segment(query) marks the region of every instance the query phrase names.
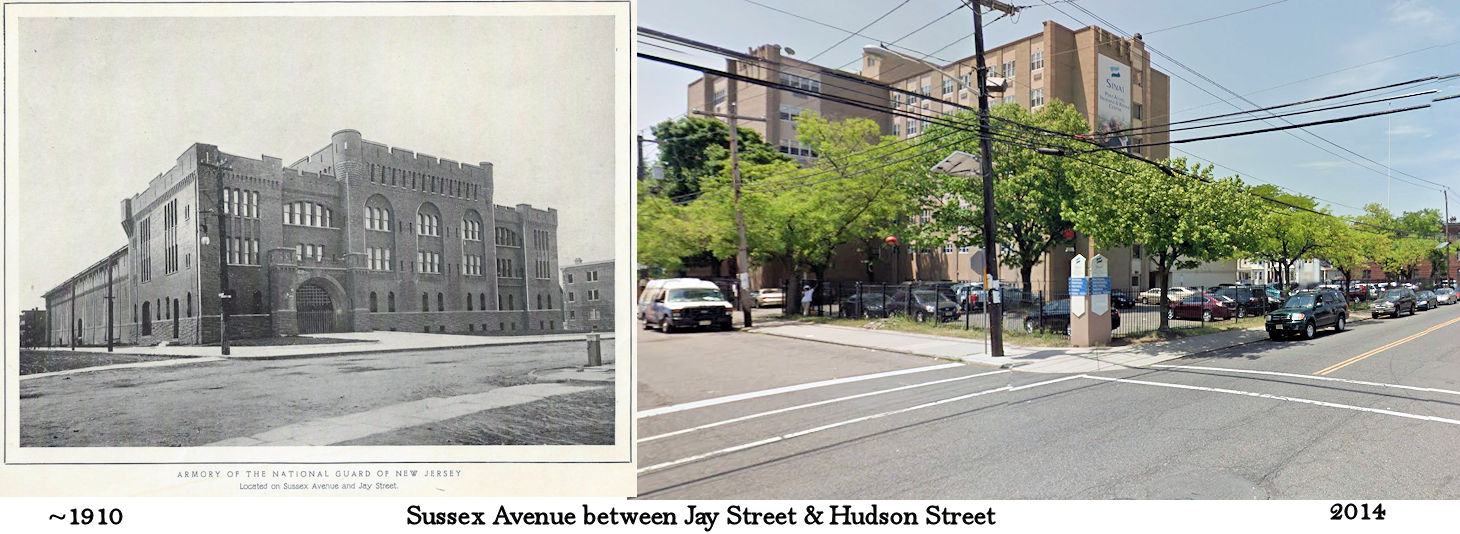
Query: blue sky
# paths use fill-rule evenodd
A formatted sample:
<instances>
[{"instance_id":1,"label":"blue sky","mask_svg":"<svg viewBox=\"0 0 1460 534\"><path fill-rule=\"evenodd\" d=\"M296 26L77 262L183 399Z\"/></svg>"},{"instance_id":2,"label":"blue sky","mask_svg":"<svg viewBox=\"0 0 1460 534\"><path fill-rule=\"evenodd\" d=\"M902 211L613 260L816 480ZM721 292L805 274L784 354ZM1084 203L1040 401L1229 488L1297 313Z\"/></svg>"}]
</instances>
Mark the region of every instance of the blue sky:
<instances>
[{"instance_id":1,"label":"blue sky","mask_svg":"<svg viewBox=\"0 0 1460 534\"><path fill-rule=\"evenodd\" d=\"M1242 0L1227 2L1104 0L1078 0L1078 4L1128 33L1141 33L1148 46L1262 106L1272 105L1429 76L1460 72L1460 2L1439 0L1363 1L1299 0ZM1439 187L1396 173L1390 181L1383 168L1343 149L1404 172L1451 188L1450 215L1460 215L1460 101L1438 102L1428 109L1307 129L1340 146L1295 132L1319 147L1281 132L1173 146L1230 168L1216 168L1220 175L1241 174L1248 182L1277 184L1332 204L1335 213L1353 214L1366 202L1388 203L1395 212L1444 207ZM813 61L824 66L856 68L862 46L875 41L858 36L827 50L848 33L770 10L744 0L691 1L644 0L639 3L639 25L741 51L767 42L792 47L803 61L826 50ZM642 129L685 112L686 85L700 76L694 71L638 60L638 127ZM1153 66L1171 76L1171 118L1179 120L1239 110L1219 100L1232 96L1153 51ZM1039 32L1045 19L1075 29L1094 24L1114 30L1064 2L1019 0L1017 5L1030 5L1015 18L1006 18L986 26L985 43L990 47ZM892 0L755 0L850 31L862 27L901 3ZM957 42L935 56L952 61L973 55L972 16L964 10L902 40L901 46L927 53ZM944 15L961 3L957 0L912 0L861 33L888 42ZM1415 89L1440 89L1439 94L1403 100L1396 107L1425 103L1435 96L1460 94L1460 77ZM672 53L640 44L641 50L722 69L723 59ZM1293 117L1295 123L1386 108L1385 103L1320 115ZM1174 140L1230 130L1177 131ZM1248 9L1258 9L1172 29L1162 29ZM1268 127L1261 122L1239 125L1243 129ZM1428 48L1393 59L1384 58ZM1253 106L1236 100L1242 110Z\"/></svg>"}]
</instances>

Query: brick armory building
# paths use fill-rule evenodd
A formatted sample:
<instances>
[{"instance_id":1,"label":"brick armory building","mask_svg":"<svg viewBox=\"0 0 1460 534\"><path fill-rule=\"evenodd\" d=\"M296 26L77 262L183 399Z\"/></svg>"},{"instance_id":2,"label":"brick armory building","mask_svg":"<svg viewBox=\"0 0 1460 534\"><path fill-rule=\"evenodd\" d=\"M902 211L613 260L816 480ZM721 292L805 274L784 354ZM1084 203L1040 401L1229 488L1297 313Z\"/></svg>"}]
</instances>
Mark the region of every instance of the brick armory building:
<instances>
[{"instance_id":1,"label":"brick armory building","mask_svg":"<svg viewBox=\"0 0 1460 534\"><path fill-rule=\"evenodd\" d=\"M220 326L220 259L228 262L231 338L374 330L470 333L532 333L564 329L563 293L557 278L557 211L523 204L508 206L494 204L492 163L465 164L365 140L357 130L336 131L328 145L288 166L275 157L249 158L220 152L216 146L196 143L184 151L172 168L153 179L144 191L120 203L127 246L46 293L52 336L69 345L71 331L79 344L100 344L106 341L106 269L112 268L112 339L124 343L216 343ZM228 254L221 259L218 227L219 176Z\"/></svg>"}]
</instances>

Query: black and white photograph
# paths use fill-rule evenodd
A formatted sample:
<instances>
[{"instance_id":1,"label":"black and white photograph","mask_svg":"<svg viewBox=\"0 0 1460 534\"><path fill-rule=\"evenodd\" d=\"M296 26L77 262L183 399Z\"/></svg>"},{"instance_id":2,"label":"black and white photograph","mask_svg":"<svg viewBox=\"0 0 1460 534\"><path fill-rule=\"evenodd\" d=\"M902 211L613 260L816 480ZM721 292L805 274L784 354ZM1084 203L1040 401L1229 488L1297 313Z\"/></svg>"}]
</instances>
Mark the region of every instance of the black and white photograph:
<instances>
[{"instance_id":1,"label":"black and white photograph","mask_svg":"<svg viewBox=\"0 0 1460 534\"><path fill-rule=\"evenodd\" d=\"M589 476L628 471L630 345L620 326L630 268L630 58L627 45L631 7L627 2L456 3L452 4L107 4L7 6L6 151L6 301L20 333L6 357L7 464L229 462L465 462L470 467L579 461ZM627 495L633 478L623 474L597 490L577 484L576 493ZM454 483L499 491L479 478Z\"/></svg>"}]
</instances>

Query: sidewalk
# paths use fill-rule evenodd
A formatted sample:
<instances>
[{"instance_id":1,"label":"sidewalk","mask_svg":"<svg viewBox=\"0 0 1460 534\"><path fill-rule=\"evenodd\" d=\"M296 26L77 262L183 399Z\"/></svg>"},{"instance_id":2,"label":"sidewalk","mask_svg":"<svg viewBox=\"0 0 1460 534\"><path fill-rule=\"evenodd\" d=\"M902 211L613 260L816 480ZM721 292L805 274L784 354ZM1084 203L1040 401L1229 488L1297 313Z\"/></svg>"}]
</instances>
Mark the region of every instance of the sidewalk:
<instances>
[{"instance_id":1,"label":"sidewalk","mask_svg":"<svg viewBox=\"0 0 1460 534\"><path fill-rule=\"evenodd\" d=\"M230 359L267 359L384 352L449 349L482 346L500 346L563 342L586 342L586 334L561 334L506 336L486 336L420 333L387 331L310 334L302 336L356 340L356 342L273 346L230 346ZM136 346L115 348L115 353L154 356L195 357L220 357L220 348L216 346L180 346ZM106 353L106 347L77 347L76 352ZM600 333L601 339L614 340L613 333Z\"/></svg>"},{"instance_id":2,"label":"sidewalk","mask_svg":"<svg viewBox=\"0 0 1460 534\"><path fill-rule=\"evenodd\" d=\"M392 405L357 413L282 426L260 433L217 441L207 446L287 446L328 445L345 442L373 435L446 420L483 411L533 402L555 396L581 392L612 385L615 375L615 365L610 364L598 367L549 370L537 376L541 382L493 389L485 392L447 397L434 397Z\"/></svg>"},{"instance_id":3,"label":"sidewalk","mask_svg":"<svg viewBox=\"0 0 1460 534\"><path fill-rule=\"evenodd\" d=\"M748 332L930 357L1039 373L1085 373L1146 366L1172 359L1265 340L1267 336L1264 330L1234 330L1174 340L1119 347L1085 348L1063 347L1028 347L1005 344L1005 356L997 358L990 356L984 340L978 340L849 327L801 323L787 324L782 323L750 328Z\"/></svg>"}]
</instances>

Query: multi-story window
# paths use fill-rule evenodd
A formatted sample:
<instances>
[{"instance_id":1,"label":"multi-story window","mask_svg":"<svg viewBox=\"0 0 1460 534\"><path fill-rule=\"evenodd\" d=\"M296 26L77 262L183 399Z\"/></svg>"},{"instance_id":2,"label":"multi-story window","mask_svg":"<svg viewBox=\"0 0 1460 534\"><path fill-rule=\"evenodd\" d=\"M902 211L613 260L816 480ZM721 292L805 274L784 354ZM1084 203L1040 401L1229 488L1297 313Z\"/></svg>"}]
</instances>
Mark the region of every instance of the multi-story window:
<instances>
[{"instance_id":1,"label":"multi-story window","mask_svg":"<svg viewBox=\"0 0 1460 534\"><path fill-rule=\"evenodd\" d=\"M534 270L535 278L540 279L548 279L551 275L551 266L549 261L545 260L536 260L535 263Z\"/></svg>"},{"instance_id":2,"label":"multi-story window","mask_svg":"<svg viewBox=\"0 0 1460 534\"><path fill-rule=\"evenodd\" d=\"M1036 88L1030 90L1030 109L1038 108L1044 104L1044 92L1042 88Z\"/></svg>"},{"instance_id":3,"label":"multi-story window","mask_svg":"<svg viewBox=\"0 0 1460 534\"><path fill-rule=\"evenodd\" d=\"M1032 51L1030 58L1030 66L1031 70L1038 70L1044 68L1044 55L1042 50L1037 51Z\"/></svg>"},{"instance_id":4,"label":"multi-story window","mask_svg":"<svg viewBox=\"0 0 1460 534\"><path fill-rule=\"evenodd\" d=\"M944 77L942 81L942 93L945 97L953 93L956 84L954 79L949 77Z\"/></svg>"},{"instance_id":5,"label":"multi-story window","mask_svg":"<svg viewBox=\"0 0 1460 534\"><path fill-rule=\"evenodd\" d=\"M1003 104L1004 103L1008 103L1015 102L1017 98L1013 95L1005 95L1002 99Z\"/></svg>"},{"instance_id":6,"label":"multi-story window","mask_svg":"<svg viewBox=\"0 0 1460 534\"><path fill-rule=\"evenodd\" d=\"M931 88L931 84L930 83L926 84L923 84L918 91L922 96L927 97L932 94Z\"/></svg>"},{"instance_id":7,"label":"multi-story window","mask_svg":"<svg viewBox=\"0 0 1460 534\"><path fill-rule=\"evenodd\" d=\"M778 73L778 80L781 84L791 86L800 89L818 93L821 92L821 81L783 72Z\"/></svg>"},{"instance_id":8,"label":"multi-story window","mask_svg":"<svg viewBox=\"0 0 1460 534\"><path fill-rule=\"evenodd\" d=\"M567 295L567 302L571 302L569 303L575 302L575 293L573 292L568 292Z\"/></svg>"},{"instance_id":9,"label":"multi-story window","mask_svg":"<svg viewBox=\"0 0 1460 534\"><path fill-rule=\"evenodd\" d=\"M953 254L954 252L954 245L950 244L946 244L943 248L943 253L946 254Z\"/></svg>"},{"instance_id":10,"label":"multi-story window","mask_svg":"<svg viewBox=\"0 0 1460 534\"><path fill-rule=\"evenodd\" d=\"M389 210L385 208L366 207L366 228L369 230L383 231L387 232L391 231L391 215Z\"/></svg>"},{"instance_id":11,"label":"multi-story window","mask_svg":"<svg viewBox=\"0 0 1460 534\"><path fill-rule=\"evenodd\" d=\"M599 279L598 272L595 270L585 272L585 280L589 282L598 281Z\"/></svg>"},{"instance_id":12,"label":"multi-story window","mask_svg":"<svg viewBox=\"0 0 1460 534\"><path fill-rule=\"evenodd\" d=\"M422 251L418 251L417 261L419 266L419 272L434 274L440 274L440 254L435 252Z\"/></svg>"},{"instance_id":13,"label":"multi-story window","mask_svg":"<svg viewBox=\"0 0 1460 534\"><path fill-rule=\"evenodd\" d=\"M803 108L793 106L783 105L779 107L778 114L779 119L785 121L794 121L796 117L800 114Z\"/></svg>"},{"instance_id":14,"label":"multi-story window","mask_svg":"<svg viewBox=\"0 0 1460 534\"><path fill-rule=\"evenodd\" d=\"M474 241L481 241L481 223L478 221L467 219L463 219L461 231L463 240Z\"/></svg>"},{"instance_id":15,"label":"multi-story window","mask_svg":"<svg viewBox=\"0 0 1460 534\"><path fill-rule=\"evenodd\" d=\"M151 268L150 259L151 255L150 242L150 217L142 219L139 224L139 246L138 244L140 271L139 275L141 282L145 283L150 281L151 275Z\"/></svg>"},{"instance_id":16,"label":"multi-story window","mask_svg":"<svg viewBox=\"0 0 1460 534\"><path fill-rule=\"evenodd\" d=\"M392 270L391 248L377 248L373 247L368 249L369 264L371 270L384 271L388 271Z\"/></svg>"},{"instance_id":17,"label":"multi-story window","mask_svg":"<svg viewBox=\"0 0 1460 534\"><path fill-rule=\"evenodd\" d=\"M1143 119L1143 105L1140 103L1132 103L1132 118L1137 119Z\"/></svg>"},{"instance_id":18,"label":"multi-story window","mask_svg":"<svg viewBox=\"0 0 1460 534\"><path fill-rule=\"evenodd\" d=\"M514 263L511 258L498 258L497 263L497 278L521 278L521 275L516 271Z\"/></svg>"},{"instance_id":19,"label":"multi-story window","mask_svg":"<svg viewBox=\"0 0 1460 534\"><path fill-rule=\"evenodd\" d=\"M717 106L725 102L727 96L725 90L718 90L713 92L711 106Z\"/></svg>"},{"instance_id":20,"label":"multi-story window","mask_svg":"<svg viewBox=\"0 0 1460 534\"><path fill-rule=\"evenodd\" d=\"M476 255L464 255L463 272L464 274L470 276L478 276L482 275L483 257Z\"/></svg>"},{"instance_id":21,"label":"multi-story window","mask_svg":"<svg viewBox=\"0 0 1460 534\"><path fill-rule=\"evenodd\" d=\"M175 199L165 204L163 209L164 219L164 274L171 274L177 271L179 262L178 239L178 219L177 200Z\"/></svg>"},{"instance_id":22,"label":"multi-story window","mask_svg":"<svg viewBox=\"0 0 1460 534\"><path fill-rule=\"evenodd\" d=\"M285 206L284 215L285 223L290 225L332 228L332 209L317 203L300 201L290 203Z\"/></svg>"},{"instance_id":23,"label":"multi-story window","mask_svg":"<svg viewBox=\"0 0 1460 534\"><path fill-rule=\"evenodd\" d=\"M792 156L813 158L818 156L804 141L798 140L782 139L778 145L778 151Z\"/></svg>"},{"instance_id":24,"label":"multi-story window","mask_svg":"<svg viewBox=\"0 0 1460 534\"><path fill-rule=\"evenodd\" d=\"M439 230L439 217L433 214L422 212L418 212L417 228L419 235L428 236L440 236Z\"/></svg>"},{"instance_id":25,"label":"multi-story window","mask_svg":"<svg viewBox=\"0 0 1460 534\"><path fill-rule=\"evenodd\" d=\"M962 74L959 79L962 87L966 89L972 87L973 83L971 74Z\"/></svg>"},{"instance_id":26,"label":"multi-story window","mask_svg":"<svg viewBox=\"0 0 1460 534\"><path fill-rule=\"evenodd\" d=\"M586 291L586 300L590 301L594 301L599 300L600 294L600 289L590 289Z\"/></svg>"},{"instance_id":27,"label":"multi-story window","mask_svg":"<svg viewBox=\"0 0 1460 534\"><path fill-rule=\"evenodd\" d=\"M896 136L900 135L900 126L898 122L893 122L891 126L891 135Z\"/></svg>"},{"instance_id":28,"label":"multi-story window","mask_svg":"<svg viewBox=\"0 0 1460 534\"><path fill-rule=\"evenodd\" d=\"M1003 62L1002 67L1002 76L1006 78L1011 78L1015 76L1015 70L1016 62L1013 60Z\"/></svg>"},{"instance_id":29,"label":"multi-story window","mask_svg":"<svg viewBox=\"0 0 1460 534\"><path fill-rule=\"evenodd\" d=\"M228 263L231 265L259 265L259 240L255 238L243 237L230 237L228 244Z\"/></svg>"}]
</instances>

